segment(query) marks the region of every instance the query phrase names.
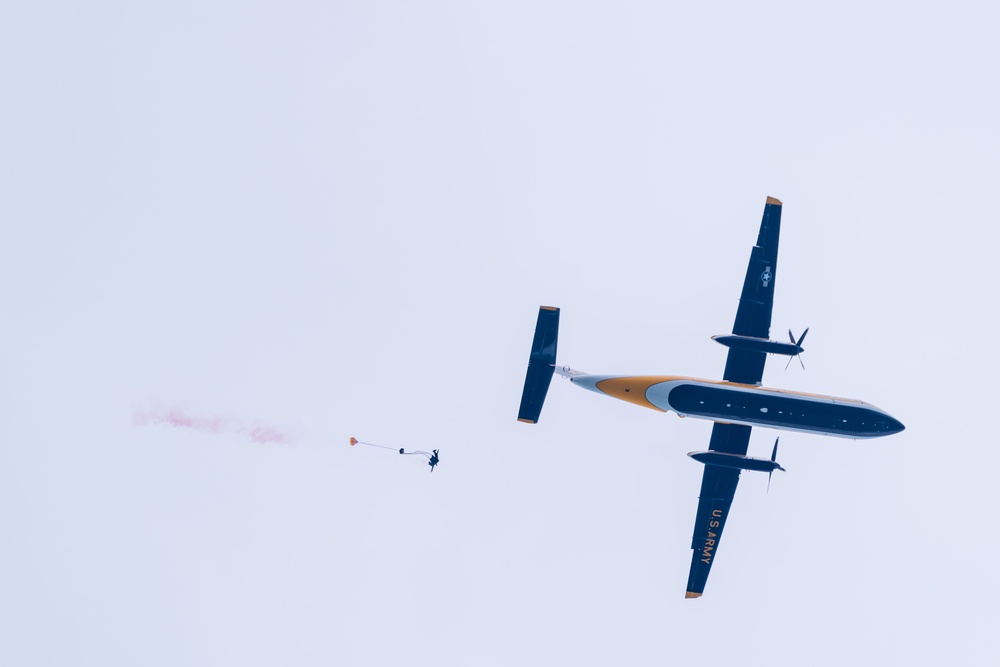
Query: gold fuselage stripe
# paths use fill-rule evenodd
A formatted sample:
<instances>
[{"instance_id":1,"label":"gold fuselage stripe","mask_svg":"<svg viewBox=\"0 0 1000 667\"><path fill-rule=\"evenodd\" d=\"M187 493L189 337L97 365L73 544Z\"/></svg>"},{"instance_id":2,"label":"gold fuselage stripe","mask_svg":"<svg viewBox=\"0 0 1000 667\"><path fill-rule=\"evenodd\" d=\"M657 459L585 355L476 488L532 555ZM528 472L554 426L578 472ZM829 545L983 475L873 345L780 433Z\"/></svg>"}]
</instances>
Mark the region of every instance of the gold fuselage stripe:
<instances>
[{"instance_id":1,"label":"gold fuselage stripe","mask_svg":"<svg viewBox=\"0 0 1000 667\"><path fill-rule=\"evenodd\" d=\"M646 392L650 386L664 381L664 377L654 376L638 376L634 377L611 378L600 381L595 385L601 392L625 401L661 412L666 412L646 399Z\"/></svg>"}]
</instances>

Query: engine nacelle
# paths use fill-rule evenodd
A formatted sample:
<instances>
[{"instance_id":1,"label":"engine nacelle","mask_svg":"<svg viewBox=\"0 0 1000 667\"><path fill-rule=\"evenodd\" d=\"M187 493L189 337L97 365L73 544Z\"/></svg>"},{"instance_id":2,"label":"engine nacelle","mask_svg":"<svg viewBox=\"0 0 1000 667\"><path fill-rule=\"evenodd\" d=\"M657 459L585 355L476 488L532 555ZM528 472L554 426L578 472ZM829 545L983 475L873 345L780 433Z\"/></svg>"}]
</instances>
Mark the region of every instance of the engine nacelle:
<instances>
[{"instance_id":1,"label":"engine nacelle","mask_svg":"<svg viewBox=\"0 0 1000 667\"><path fill-rule=\"evenodd\" d=\"M795 356L804 351L800 345L794 343L777 341L761 338L731 334L712 336L712 339L726 347L756 352L768 353L789 356Z\"/></svg>"},{"instance_id":2,"label":"engine nacelle","mask_svg":"<svg viewBox=\"0 0 1000 667\"><path fill-rule=\"evenodd\" d=\"M773 460L743 456L735 454L712 451L697 451L688 453L691 458L703 464L736 469L766 472L770 473L776 470L785 470Z\"/></svg>"}]
</instances>

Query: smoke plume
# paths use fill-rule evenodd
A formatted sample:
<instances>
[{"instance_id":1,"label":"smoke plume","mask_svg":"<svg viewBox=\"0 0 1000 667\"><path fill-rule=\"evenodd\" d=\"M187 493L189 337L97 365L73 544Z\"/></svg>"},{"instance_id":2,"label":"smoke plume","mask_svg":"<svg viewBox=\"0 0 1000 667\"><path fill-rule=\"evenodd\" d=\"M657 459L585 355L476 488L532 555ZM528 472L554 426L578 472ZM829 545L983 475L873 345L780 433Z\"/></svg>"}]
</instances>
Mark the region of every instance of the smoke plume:
<instances>
[{"instance_id":1,"label":"smoke plume","mask_svg":"<svg viewBox=\"0 0 1000 667\"><path fill-rule=\"evenodd\" d=\"M137 410L132 417L135 426L164 425L176 428L187 429L204 433L219 434L235 433L246 437L252 442L262 444L292 444L291 436L274 427L258 423L248 424L232 419L215 416L198 415L178 408L163 409L157 406L141 410Z\"/></svg>"}]
</instances>

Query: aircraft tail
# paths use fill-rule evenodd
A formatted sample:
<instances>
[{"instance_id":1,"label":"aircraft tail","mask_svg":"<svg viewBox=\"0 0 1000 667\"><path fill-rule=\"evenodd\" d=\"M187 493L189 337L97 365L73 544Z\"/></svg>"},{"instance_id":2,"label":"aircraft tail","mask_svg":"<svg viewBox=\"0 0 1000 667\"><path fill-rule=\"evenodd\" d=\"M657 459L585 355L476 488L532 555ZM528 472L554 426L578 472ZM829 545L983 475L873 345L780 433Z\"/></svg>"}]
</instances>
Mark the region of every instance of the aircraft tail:
<instances>
[{"instance_id":1,"label":"aircraft tail","mask_svg":"<svg viewBox=\"0 0 1000 667\"><path fill-rule=\"evenodd\" d=\"M559 309L551 306L540 306L518 416L518 421L529 423L537 423L553 374L556 356L559 316Z\"/></svg>"}]
</instances>

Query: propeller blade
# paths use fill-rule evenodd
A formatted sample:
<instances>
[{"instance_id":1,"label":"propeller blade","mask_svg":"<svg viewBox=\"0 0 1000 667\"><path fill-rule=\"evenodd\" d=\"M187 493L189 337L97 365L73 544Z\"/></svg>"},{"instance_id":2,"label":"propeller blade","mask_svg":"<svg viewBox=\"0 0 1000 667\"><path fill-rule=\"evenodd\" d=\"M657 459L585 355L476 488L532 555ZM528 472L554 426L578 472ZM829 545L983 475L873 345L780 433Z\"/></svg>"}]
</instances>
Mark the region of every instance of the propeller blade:
<instances>
[{"instance_id":1,"label":"propeller blade","mask_svg":"<svg viewBox=\"0 0 1000 667\"><path fill-rule=\"evenodd\" d=\"M789 338L791 342L799 351L795 354L790 356L785 368L786 371L791 364L792 357L797 357L803 370L805 370L804 363L799 355L804 351L802 348L802 344L809 330L808 326L797 340L796 339L791 329L788 330Z\"/></svg>"},{"instance_id":2,"label":"propeller blade","mask_svg":"<svg viewBox=\"0 0 1000 667\"><path fill-rule=\"evenodd\" d=\"M802 343L804 340L809 330L808 326L801 336L795 343L797 346L801 347Z\"/></svg>"},{"instance_id":3,"label":"propeller blade","mask_svg":"<svg viewBox=\"0 0 1000 667\"><path fill-rule=\"evenodd\" d=\"M780 435L776 440L772 452L771 461L776 463L776 457ZM769 471L768 477L767 492L769 492L769 488L774 469ZM779 464L776 469L785 470Z\"/></svg>"}]
</instances>

